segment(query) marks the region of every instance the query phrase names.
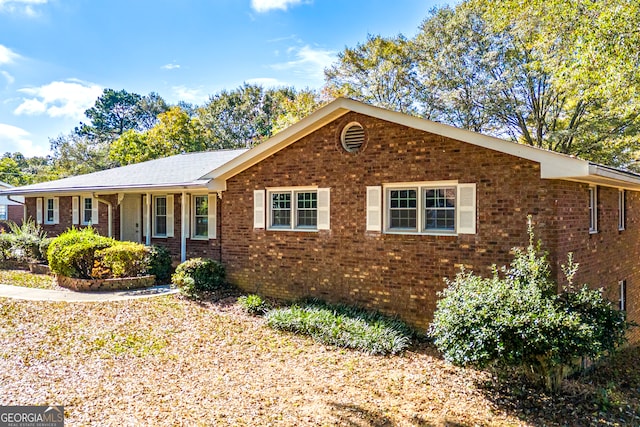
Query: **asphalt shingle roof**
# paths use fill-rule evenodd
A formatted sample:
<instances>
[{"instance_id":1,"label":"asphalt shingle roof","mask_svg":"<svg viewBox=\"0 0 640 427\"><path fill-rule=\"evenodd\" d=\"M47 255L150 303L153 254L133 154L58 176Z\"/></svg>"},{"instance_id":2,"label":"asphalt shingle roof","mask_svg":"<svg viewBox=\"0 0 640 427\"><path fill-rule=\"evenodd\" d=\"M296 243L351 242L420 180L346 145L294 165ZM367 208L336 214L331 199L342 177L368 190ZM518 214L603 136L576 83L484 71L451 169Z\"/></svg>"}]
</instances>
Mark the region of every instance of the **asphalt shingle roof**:
<instances>
[{"instance_id":1,"label":"asphalt shingle roof","mask_svg":"<svg viewBox=\"0 0 640 427\"><path fill-rule=\"evenodd\" d=\"M22 193L31 192L76 190L89 189L107 189L157 187L169 187L175 185L204 184L209 180L201 180L202 177L243 153L247 149L238 149L236 150L219 150L215 151L183 154L168 157L120 167L31 185L13 188L12 190Z\"/></svg>"}]
</instances>

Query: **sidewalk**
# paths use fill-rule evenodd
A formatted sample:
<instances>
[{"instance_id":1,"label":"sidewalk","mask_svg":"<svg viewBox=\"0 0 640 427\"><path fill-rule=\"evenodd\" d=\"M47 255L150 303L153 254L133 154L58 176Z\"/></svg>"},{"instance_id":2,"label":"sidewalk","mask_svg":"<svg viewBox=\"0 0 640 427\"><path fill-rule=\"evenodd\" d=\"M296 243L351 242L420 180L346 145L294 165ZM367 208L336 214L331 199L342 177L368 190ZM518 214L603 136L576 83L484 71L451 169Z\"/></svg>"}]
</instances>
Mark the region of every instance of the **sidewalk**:
<instances>
[{"instance_id":1,"label":"sidewalk","mask_svg":"<svg viewBox=\"0 0 640 427\"><path fill-rule=\"evenodd\" d=\"M69 290L54 290L31 288L0 284L0 297L36 301L55 301L78 302L89 302L112 301L126 300L144 298L173 294L179 291L176 289L172 289L167 285L156 286L149 288L119 291L105 292L77 292Z\"/></svg>"}]
</instances>

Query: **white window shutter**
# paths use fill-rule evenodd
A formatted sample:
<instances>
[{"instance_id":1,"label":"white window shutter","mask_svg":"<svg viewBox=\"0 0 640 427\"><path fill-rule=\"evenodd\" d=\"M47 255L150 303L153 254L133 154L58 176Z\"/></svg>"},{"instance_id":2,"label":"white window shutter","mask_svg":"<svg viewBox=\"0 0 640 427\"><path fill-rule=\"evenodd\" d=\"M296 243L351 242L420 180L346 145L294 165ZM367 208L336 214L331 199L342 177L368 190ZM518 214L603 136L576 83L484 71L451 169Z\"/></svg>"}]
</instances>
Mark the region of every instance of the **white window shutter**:
<instances>
[{"instance_id":1,"label":"white window shutter","mask_svg":"<svg viewBox=\"0 0 640 427\"><path fill-rule=\"evenodd\" d=\"M53 200L53 224L59 224L59 197L54 197Z\"/></svg>"},{"instance_id":2,"label":"white window shutter","mask_svg":"<svg viewBox=\"0 0 640 427\"><path fill-rule=\"evenodd\" d=\"M79 223L79 197L73 195L72 200L72 224L74 225L78 225Z\"/></svg>"},{"instance_id":3,"label":"white window shutter","mask_svg":"<svg viewBox=\"0 0 640 427\"><path fill-rule=\"evenodd\" d=\"M457 234L476 234L476 184L458 184L457 189Z\"/></svg>"},{"instance_id":4,"label":"white window shutter","mask_svg":"<svg viewBox=\"0 0 640 427\"><path fill-rule=\"evenodd\" d=\"M366 186L366 231L382 231L382 187L378 186Z\"/></svg>"},{"instance_id":5,"label":"white window shutter","mask_svg":"<svg viewBox=\"0 0 640 427\"><path fill-rule=\"evenodd\" d=\"M99 222L99 201L95 198L91 198L92 214L91 221L92 225L97 225Z\"/></svg>"},{"instance_id":6,"label":"white window shutter","mask_svg":"<svg viewBox=\"0 0 640 427\"><path fill-rule=\"evenodd\" d=\"M42 224L43 220L43 198L36 198L36 223L38 224Z\"/></svg>"},{"instance_id":7,"label":"white window shutter","mask_svg":"<svg viewBox=\"0 0 640 427\"><path fill-rule=\"evenodd\" d=\"M330 230L330 188L319 188L317 191L317 230Z\"/></svg>"},{"instance_id":8,"label":"white window shutter","mask_svg":"<svg viewBox=\"0 0 640 427\"><path fill-rule=\"evenodd\" d=\"M166 202L167 205L166 210L166 222L167 220L166 229L166 237L174 237L174 195L166 195Z\"/></svg>"},{"instance_id":9,"label":"white window shutter","mask_svg":"<svg viewBox=\"0 0 640 427\"><path fill-rule=\"evenodd\" d=\"M149 226L148 221L147 196L143 194L142 199L142 213L143 231L144 237L149 236Z\"/></svg>"},{"instance_id":10,"label":"white window shutter","mask_svg":"<svg viewBox=\"0 0 640 427\"><path fill-rule=\"evenodd\" d=\"M258 229L261 228L265 228L265 190L254 190L254 228Z\"/></svg>"},{"instance_id":11,"label":"white window shutter","mask_svg":"<svg viewBox=\"0 0 640 427\"><path fill-rule=\"evenodd\" d=\"M216 194L209 194L208 197L208 213L207 211L208 217L208 239L216 239L216 215L217 211L216 206L217 199Z\"/></svg>"}]
</instances>

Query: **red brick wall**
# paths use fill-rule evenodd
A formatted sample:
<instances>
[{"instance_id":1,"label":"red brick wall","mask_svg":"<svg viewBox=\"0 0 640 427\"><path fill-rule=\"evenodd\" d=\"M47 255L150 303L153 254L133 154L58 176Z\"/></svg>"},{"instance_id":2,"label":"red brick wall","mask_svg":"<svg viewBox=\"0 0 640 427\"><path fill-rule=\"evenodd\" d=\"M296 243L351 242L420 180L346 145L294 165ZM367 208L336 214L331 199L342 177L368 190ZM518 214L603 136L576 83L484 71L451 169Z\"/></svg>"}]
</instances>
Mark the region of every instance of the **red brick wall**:
<instances>
[{"instance_id":1,"label":"red brick wall","mask_svg":"<svg viewBox=\"0 0 640 427\"><path fill-rule=\"evenodd\" d=\"M589 253L589 261L581 268L578 280L592 279L597 263L610 265L615 258L600 259L597 255L612 243L604 235L619 233L608 225L612 213L601 208L601 233L595 236L588 234L588 185L541 179L537 163L354 113L350 114L320 129L229 180L222 202L223 258L230 280L247 291L285 299L314 296L328 300L350 302L389 313L396 313L417 327L426 328L432 317L438 293L445 285L444 278L453 278L462 265L481 274L488 274L492 264L503 265L511 261L510 248L527 245L526 216L532 213L536 227L536 234L550 252L550 260L557 274L568 250L576 252L575 261L580 262ZM442 181L456 180L477 185L477 234L452 236L395 235L365 231L366 207L366 187L392 182ZM331 231L313 232L253 230L253 190L281 186L314 186L331 188ZM339 135L344 125L355 120L364 125L368 139L365 151L354 155L344 152L339 145ZM636 219L629 214L633 205L640 202L635 194L628 198L628 231L621 233L632 238ZM600 204L609 206L609 189L601 189ZM632 299L634 275L628 273L628 300ZM604 238L608 243L599 243L596 252L585 243ZM612 206L617 223L617 198Z\"/></svg>"},{"instance_id":2,"label":"red brick wall","mask_svg":"<svg viewBox=\"0 0 640 427\"><path fill-rule=\"evenodd\" d=\"M24 209L22 205L8 205L7 208L7 219L14 222L18 224L22 224L24 215Z\"/></svg>"}]
</instances>

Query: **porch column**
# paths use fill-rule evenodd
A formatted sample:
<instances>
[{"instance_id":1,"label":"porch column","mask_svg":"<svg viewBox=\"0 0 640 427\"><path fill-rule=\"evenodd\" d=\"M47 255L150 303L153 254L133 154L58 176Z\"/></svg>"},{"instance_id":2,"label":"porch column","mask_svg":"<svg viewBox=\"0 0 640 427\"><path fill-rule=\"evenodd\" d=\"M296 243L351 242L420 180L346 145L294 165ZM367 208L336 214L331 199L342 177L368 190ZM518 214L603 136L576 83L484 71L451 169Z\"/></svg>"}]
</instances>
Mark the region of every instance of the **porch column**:
<instances>
[{"instance_id":1,"label":"porch column","mask_svg":"<svg viewBox=\"0 0 640 427\"><path fill-rule=\"evenodd\" d=\"M186 247L188 231L188 198L187 193L183 191L181 197L181 262L186 261Z\"/></svg>"},{"instance_id":2,"label":"porch column","mask_svg":"<svg viewBox=\"0 0 640 427\"><path fill-rule=\"evenodd\" d=\"M152 202L150 193L146 193L145 200L145 206L144 208L146 213L145 228L146 229L145 244L150 247L151 244L151 236L152 232L151 227L151 210Z\"/></svg>"}]
</instances>

